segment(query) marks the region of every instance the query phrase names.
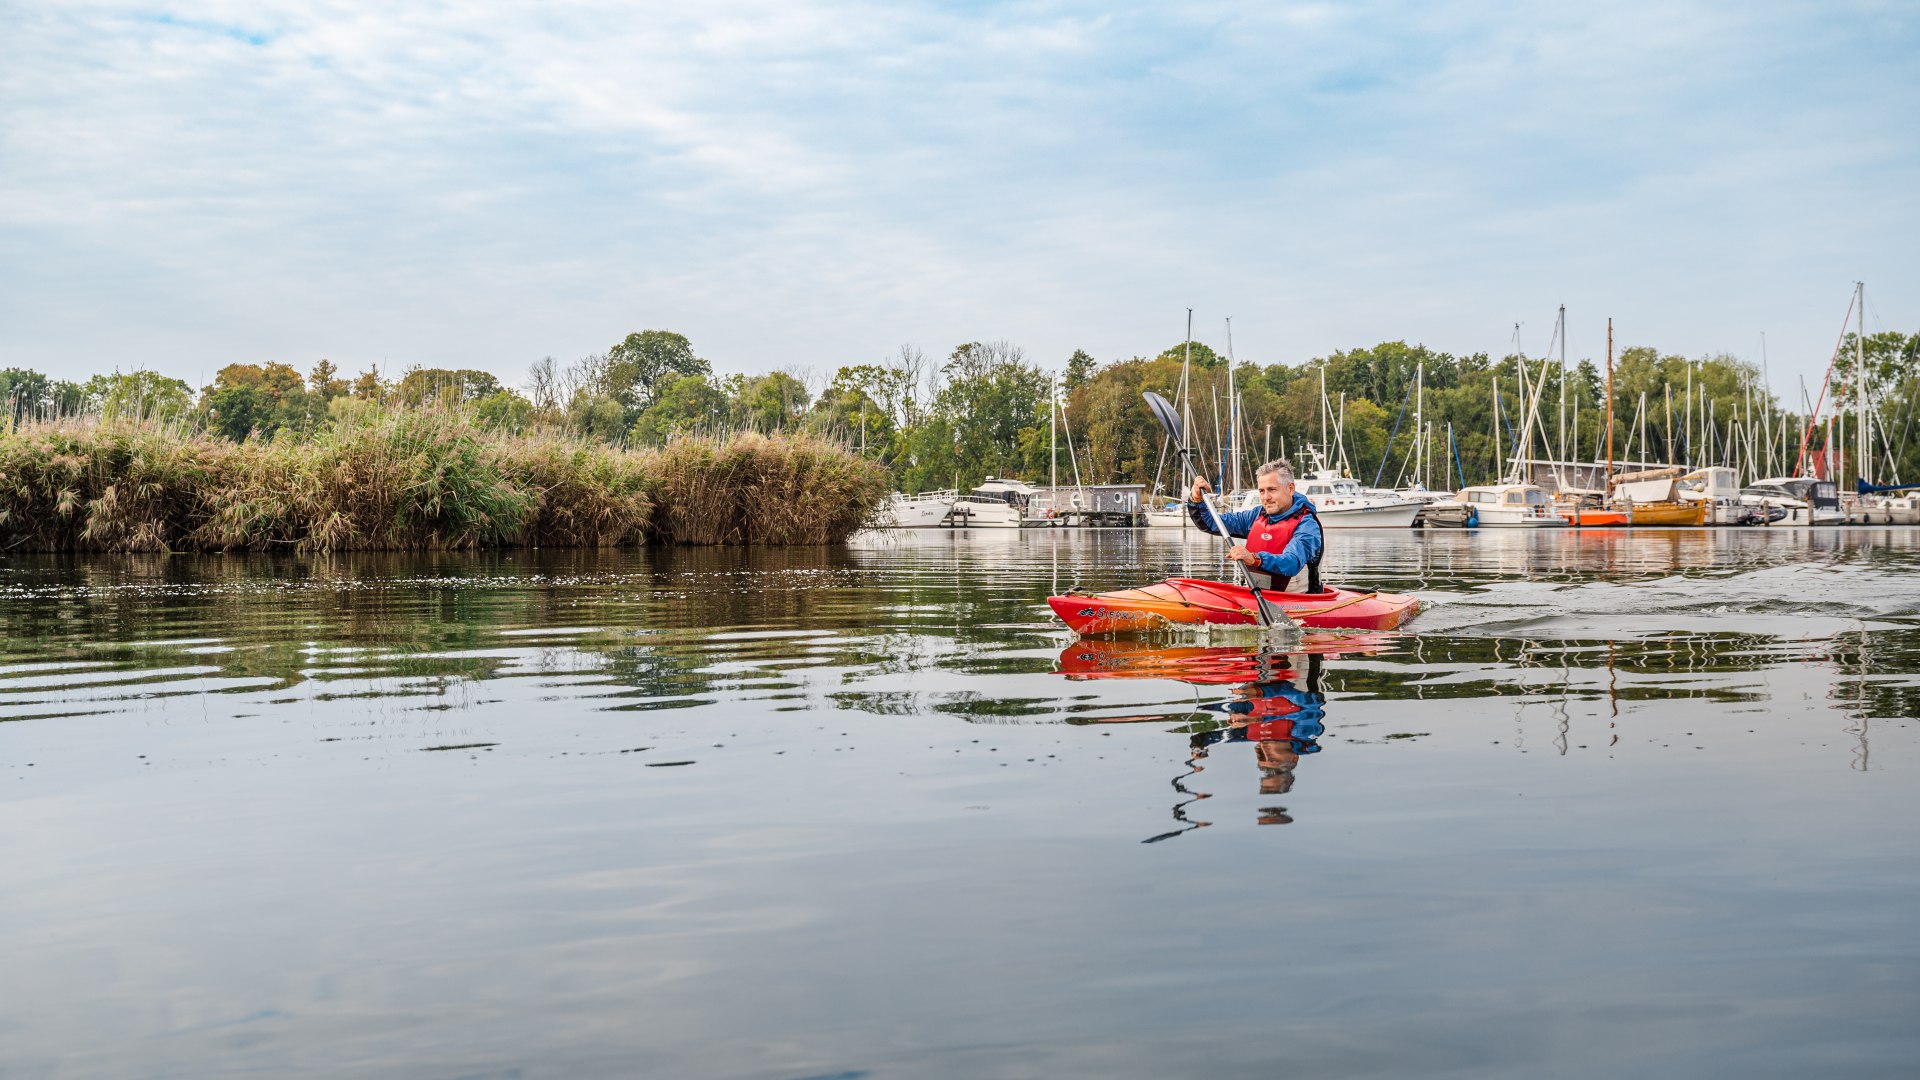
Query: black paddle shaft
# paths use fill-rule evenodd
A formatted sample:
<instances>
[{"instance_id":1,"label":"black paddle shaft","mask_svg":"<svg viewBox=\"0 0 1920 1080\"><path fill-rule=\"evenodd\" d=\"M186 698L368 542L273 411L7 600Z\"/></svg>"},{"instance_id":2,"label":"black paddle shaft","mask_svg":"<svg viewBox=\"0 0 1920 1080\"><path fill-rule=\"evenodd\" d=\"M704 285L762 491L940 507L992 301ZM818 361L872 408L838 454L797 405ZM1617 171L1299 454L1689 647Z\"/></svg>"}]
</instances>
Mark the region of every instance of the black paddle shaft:
<instances>
[{"instance_id":1,"label":"black paddle shaft","mask_svg":"<svg viewBox=\"0 0 1920 1080\"><path fill-rule=\"evenodd\" d=\"M1200 471L1193 465L1190 449L1185 445L1180 418L1173 405L1164 396L1149 391L1142 394L1155 417L1176 447L1181 458L1196 474ZM1265 597L1263 591L1254 583L1250 570L1236 560L1247 580L1260 624L1264 626L1292 625L1292 621L1283 610L1276 609ZM1221 537L1230 544L1231 538L1218 511L1208 502L1207 507Z\"/></svg>"}]
</instances>

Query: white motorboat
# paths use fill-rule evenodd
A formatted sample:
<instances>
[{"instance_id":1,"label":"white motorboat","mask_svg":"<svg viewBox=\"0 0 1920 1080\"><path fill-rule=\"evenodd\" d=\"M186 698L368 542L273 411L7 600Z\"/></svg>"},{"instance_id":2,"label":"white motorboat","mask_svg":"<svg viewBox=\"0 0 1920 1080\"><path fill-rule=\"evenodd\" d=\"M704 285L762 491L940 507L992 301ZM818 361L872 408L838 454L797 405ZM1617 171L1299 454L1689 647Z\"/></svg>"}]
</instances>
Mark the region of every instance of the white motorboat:
<instances>
[{"instance_id":1,"label":"white motorboat","mask_svg":"<svg viewBox=\"0 0 1920 1080\"><path fill-rule=\"evenodd\" d=\"M1147 528L1169 528L1178 529L1187 527L1190 522L1184 503L1175 501L1161 506L1150 508L1144 512Z\"/></svg>"},{"instance_id":2,"label":"white motorboat","mask_svg":"<svg viewBox=\"0 0 1920 1080\"><path fill-rule=\"evenodd\" d=\"M1844 518L1840 508L1837 485L1833 481L1802 477L1774 477L1760 479L1740 490L1741 501L1747 505L1785 508L1788 514L1780 524L1795 525L1830 525L1843 523Z\"/></svg>"},{"instance_id":3,"label":"white motorboat","mask_svg":"<svg viewBox=\"0 0 1920 1080\"><path fill-rule=\"evenodd\" d=\"M948 520L949 527L982 528L1020 528L1027 519L1027 511L1039 489L1020 481L989 476L983 483L968 494L955 499Z\"/></svg>"},{"instance_id":4,"label":"white motorboat","mask_svg":"<svg viewBox=\"0 0 1920 1080\"><path fill-rule=\"evenodd\" d=\"M1502 484L1471 486L1462 489L1455 498L1468 509L1471 523L1481 527L1566 527L1570 522L1557 511L1552 499L1544 489L1529 483Z\"/></svg>"},{"instance_id":5,"label":"white motorboat","mask_svg":"<svg viewBox=\"0 0 1920 1080\"><path fill-rule=\"evenodd\" d=\"M1869 494L1855 497L1846 507L1846 518L1849 524L1894 525L1920 525L1920 496L1912 492L1887 494Z\"/></svg>"},{"instance_id":6,"label":"white motorboat","mask_svg":"<svg viewBox=\"0 0 1920 1080\"><path fill-rule=\"evenodd\" d=\"M1737 473L1732 468L1716 466L1692 471L1675 480L1675 498L1684 503L1705 502L1708 508L1705 524L1720 526L1747 525L1764 525L1787 520L1788 512L1777 503L1769 503L1763 498L1750 499L1743 495L1737 481Z\"/></svg>"},{"instance_id":7,"label":"white motorboat","mask_svg":"<svg viewBox=\"0 0 1920 1080\"><path fill-rule=\"evenodd\" d=\"M909 528L928 528L942 525L952 510L957 493L953 488L910 495L898 492L893 493L885 510L882 527Z\"/></svg>"},{"instance_id":8,"label":"white motorboat","mask_svg":"<svg viewBox=\"0 0 1920 1080\"><path fill-rule=\"evenodd\" d=\"M1313 504L1316 516L1325 528L1370 527L1410 528L1424 505L1421 501L1391 495L1370 494L1364 491L1357 480L1341 477L1331 469L1319 469L1298 483L1298 490Z\"/></svg>"}]
</instances>

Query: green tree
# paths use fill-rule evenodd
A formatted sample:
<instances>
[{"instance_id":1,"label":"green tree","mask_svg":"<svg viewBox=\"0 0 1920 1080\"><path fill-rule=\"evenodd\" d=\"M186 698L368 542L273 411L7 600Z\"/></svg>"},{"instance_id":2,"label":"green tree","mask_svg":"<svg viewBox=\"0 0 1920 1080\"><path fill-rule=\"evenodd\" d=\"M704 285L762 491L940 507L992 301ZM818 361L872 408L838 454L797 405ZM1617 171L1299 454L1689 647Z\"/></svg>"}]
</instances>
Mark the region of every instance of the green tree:
<instances>
[{"instance_id":1,"label":"green tree","mask_svg":"<svg viewBox=\"0 0 1920 1080\"><path fill-rule=\"evenodd\" d=\"M809 409L805 424L808 431L840 440L851 446L867 448L870 453L888 461L897 430L891 414L860 389L842 385L835 381Z\"/></svg>"},{"instance_id":2,"label":"green tree","mask_svg":"<svg viewBox=\"0 0 1920 1080\"><path fill-rule=\"evenodd\" d=\"M533 403L511 390L502 389L484 397L472 405L474 417L484 428L509 433L521 433L530 424L534 411Z\"/></svg>"},{"instance_id":3,"label":"green tree","mask_svg":"<svg viewBox=\"0 0 1920 1080\"><path fill-rule=\"evenodd\" d=\"M603 392L621 402L623 406L637 413L652 405L663 380L670 375L711 375L710 364L695 354L688 338L680 334L664 330L648 330L630 334L607 353L604 375L606 385Z\"/></svg>"},{"instance_id":4,"label":"green tree","mask_svg":"<svg viewBox=\"0 0 1920 1080\"><path fill-rule=\"evenodd\" d=\"M1067 361L1062 381L1063 389L1070 393L1086 383L1098 365L1093 357L1083 350L1076 350Z\"/></svg>"},{"instance_id":5,"label":"green tree","mask_svg":"<svg viewBox=\"0 0 1920 1080\"><path fill-rule=\"evenodd\" d=\"M1 415L14 424L53 415L51 390L52 382L47 376L35 370L23 368L0 369L0 408L5 408Z\"/></svg>"},{"instance_id":6,"label":"green tree","mask_svg":"<svg viewBox=\"0 0 1920 1080\"><path fill-rule=\"evenodd\" d=\"M1217 353L1209 346L1199 341L1192 341L1190 345L1191 364L1196 367L1207 368L1222 367L1225 363L1225 357ZM1189 356L1189 342L1176 343L1158 355L1157 359L1168 360L1179 363Z\"/></svg>"},{"instance_id":7,"label":"green tree","mask_svg":"<svg viewBox=\"0 0 1920 1080\"><path fill-rule=\"evenodd\" d=\"M1019 349L1000 343L970 343L957 347L944 370L949 380L932 401L931 408L952 434L952 458L962 485L974 486L988 475L1008 475L1021 471L1027 455L1023 453L1022 430L1046 426L1050 379L1026 361Z\"/></svg>"},{"instance_id":8,"label":"green tree","mask_svg":"<svg viewBox=\"0 0 1920 1080\"><path fill-rule=\"evenodd\" d=\"M140 371L94 376L85 384L85 393L89 401L94 402L103 416L166 420L184 416L192 410L194 403L191 389L186 382L149 371Z\"/></svg>"},{"instance_id":9,"label":"green tree","mask_svg":"<svg viewBox=\"0 0 1920 1080\"><path fill-rule=\"evenodd\" d=\"M736 426L763 432L772 432L798 427L810 403L810 394L800 380L787 372L776 372L748 378L737 376L727 379L726 390L731 400L731 413Z\"/></svg>"},{"instance_id":10,"label":"green tree","mask_svg":"<svg viewBox=\"0 0 1920 1080\"><path fill-rule=\"evenodd\" d=\"M390 392L391 388L381 377L376 367L371 367L352 380L349 392L357 401L383 402Z\"/></svg>"},{"instance_id":11,"label":"green tree","mask_svg":"<svg viewBox=\"0 0 1920 1080\"><path fill-rule=\"evenodd\" d=\"M471 369L415 368L408 370L394 387L393 396L400 404L412 407L433 405L451 407L475 403L504 390L496 376L488 372Z\"/></svg>"},{"instance_id":12,"label":"green tree","mask_svg":"<svg viewBox=\"0 0 1920 1080\"><path fill-rule=\"evenodd\" d=\"M634 422L628 434L629 442L642 445L658 445L673 435L703 430L714 431L727 420L731 406L728 396L705 376L698 374L669 374L662 378L657 388L656 400Z\"/></svg>"},{"instance_id":13,"label":"green tree","mask_svg":"<svg viewBox=\"0 0 1920 1080\"><path fill-rule=\"evenodd\" d=\"M214 382L203 390L200 408L209 428L235 441L242 441L254 435L268 439L283 428L303 426L308 420L305 380L294 368L284 363L270 362L265 364L230 364L217 371Z\"/></svg>"}]
</instances>

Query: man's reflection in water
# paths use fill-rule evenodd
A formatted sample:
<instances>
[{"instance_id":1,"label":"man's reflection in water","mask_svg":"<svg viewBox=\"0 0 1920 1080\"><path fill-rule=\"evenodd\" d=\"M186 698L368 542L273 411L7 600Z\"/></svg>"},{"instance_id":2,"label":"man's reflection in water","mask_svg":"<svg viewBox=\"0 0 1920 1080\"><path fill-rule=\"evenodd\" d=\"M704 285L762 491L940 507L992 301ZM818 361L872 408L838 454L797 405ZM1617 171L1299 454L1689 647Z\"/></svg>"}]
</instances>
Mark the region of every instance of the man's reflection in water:
<instances>
[{"instance_id":1,"label":"man's reflection in water","mask_svg":"<svg viewBox=\"0 0 1920 1080\"><path fill-rule=\"evenodd\" d=\"M1073 680L1145 678L1177 680L1213 694L1230 694L1226 699L1199 705L1200 718L1183 706L1179 714L1159 713L1078 717L1068 722L1090 724L1151 723L1179 717L1186 722L1178 730L1190 734L1189 770L1170 781L1182 798L1171 809L1178 828L1145 839L1142 843L1157 843L1212 824L1190 815L1189 810L1213 796L1192 786L1217 744L1252 742L1262 797L1279 798L1291 792L1301 758L1319 751L1324 727L1325 696L1322 691L1323 654L1371 654L1388 645L1378 636L1322 635L1303 639L1294 653L1264 652L1245 647L1221 646L1194 647L1141 641L1083 639L1069 644L1060 656L1060 673ZM1259 824L1287 824L1293 820L1283 805L1262 806L1256 818Z\"/></svg>"},{"instance_id":2,"label":"man's reflection in water","mask_svg":"<svg viewBox=\"0 0 1920 1080\"><path fill-rule=\"evenodd\" d=\"M1198 762L1208 756L1211 747L1222 742L1253 742L1256 762L1260 775L1258 792L1264 796L1282 796L1291 791L1301 757L1320 751L1318 739L1324 732L1324 695L1320 689L1321 659L1320 655L1286 656L1263 654L1254 657L1259 681L1236 686L1230 700L1202 705L1204 709L1225 714L1230 726L1194 734L1191 739L1195 771L1202 770ZM1261 825L1287 824L1293 821L1283 806L1262 807L1256 820ZM1296 685L1304 672L1304 686Z\"/></svg>"}]
</instances>

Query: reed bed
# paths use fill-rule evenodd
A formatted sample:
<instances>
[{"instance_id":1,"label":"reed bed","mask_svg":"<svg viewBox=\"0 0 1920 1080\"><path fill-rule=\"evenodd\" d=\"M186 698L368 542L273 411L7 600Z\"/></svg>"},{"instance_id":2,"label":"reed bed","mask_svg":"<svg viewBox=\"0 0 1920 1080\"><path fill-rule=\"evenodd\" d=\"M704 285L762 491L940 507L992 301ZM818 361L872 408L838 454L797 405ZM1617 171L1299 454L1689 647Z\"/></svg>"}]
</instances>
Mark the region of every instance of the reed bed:
<instances>
[{"instance_id":1,"label":"reed bed","mask_svg":"<svg viewBox=\"0 0 1920 1080\"><path fill-rule=\"evenodd\" d=\"M344 418L314 437L234 444L176 424L62 421L0 432L0 552L441 550L504 547L604 547L645 543L792 545L841 541L867 519L889 488L885 471L833 444L806 437L744 435L722 440L680 440L658 450L631 451L557 435L511 436L485 431L454 412L394 411Z\"/></svg>"},{"instance_id":2,"label":"reed bed","mask_svg":"<svg viewBox=\"0 0 1920 1080\"><path fill-rule=\"evenodd\" d=\"M750 432L723 437L679 437L646 454L656 507L651 534L660 542L699 545L763 544L778 545L818 544L842 540L870 519L891 488L891 479L884 467L849 452L839 444L807 435L762 435Z\"/></svg>"}]
</instances>

